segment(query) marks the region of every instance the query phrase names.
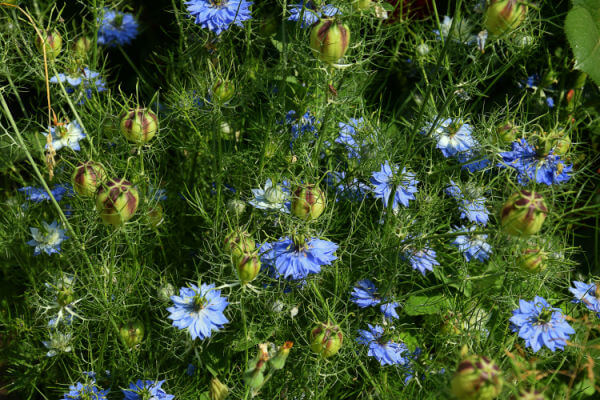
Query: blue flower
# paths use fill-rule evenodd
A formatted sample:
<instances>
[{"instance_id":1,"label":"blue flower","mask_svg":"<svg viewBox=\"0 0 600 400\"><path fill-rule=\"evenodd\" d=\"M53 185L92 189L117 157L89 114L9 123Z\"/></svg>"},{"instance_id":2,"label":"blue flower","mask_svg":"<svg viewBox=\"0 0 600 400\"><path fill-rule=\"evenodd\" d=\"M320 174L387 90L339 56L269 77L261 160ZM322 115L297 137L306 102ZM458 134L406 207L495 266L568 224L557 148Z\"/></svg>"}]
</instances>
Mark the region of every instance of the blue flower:
<instances>
[{"instance_id":1,"label":"blue flower","mask_svg":"<svg viewBox=\"0 0 600 400\"><path fill-rule=\"evenodd\" d=\"M233 24L243 28L242 22L252 18L251 12L249 8L253 2L242 0L190 0L185 3L188 11L195 20L195 24L200 24L202 28L208 29L218 35L229 28Z\"/></svg>"},{"instance_id":2,"label":"blue flower","mask_svg":"<svg viewBox=\"0 0 600 400\"><path fill-rule=\"evenodd\" d=\"M308 109L304 114L304 115L299 118L296 117L296 110L291 110L286 114L285 121L286 124L291 126L292 139L290 143L290 147L293 148L293 142L306 132L313 133L317 136L317 125L320 124L320 120L316 119L310 112Z\"/></svg>"},{"instance_id":3,"label":"blue flower","mask_svg":"<svg viewBox=\"0 0 600 400\"><path fill-rule=\"evenodd\" d=\"M478 195L475 190L464 194L458 186L451 180L450 186L446 189L446 193L456 199L459 205L460 218L467 219L473 223L483 225L483 226L487 225L489 217L489 213L485 205L486 198Z\"/></svg>"},{"instance_id":4,"label":"blue flower","mask_svg":"<svg viewBox=\"0 0 600 400\"><path fill-rule=\"evenodd\" d=\"M51 332L49 335L49 341L41 341L48 350L46 354L47 357L51 357L55 356L60 353L66 352L70 352L72 350L71 343L72 335L71 333Z\"/></svg>"},{"instance_id":5,"label":"blue flower","mask_svg":"<svg viewBox=\"0 0 600 400\"><path fill-rule=\"evenodd\" d=\"M77 104L81 105L81 104L85 103L86 98L89 99L92 97L92 89L98 92L106 91L104 80L100 77L98 72L90 70L86 67L76 75L69 75L61 73L49 79L51 83L68 83L65 89L68 94L72 94L77 92L76 96Z\"/></svg>"},{"instance_id":6,"label":"blue flower","mask_svg":"<svg viewBox=\"0 0 600 400\"><path fill-rule=\"evenodd\" d=\"M499 153L503 160L498 166L503 168L510 167L518 171L518 183L524 186L532 180L538 183L549 185L562 183L567 181L572 177L568 174L574 169L572 165L566 166L559 156L553 154L552 150L546 155L540 155L534 146L529 144L525 139L520 139L512 143L512 151Z\"/></svg>"},{"instance_id":7,"label":"blue flower","mask_svg":"<svg viewBox=\"0 0 600 400\"><path fill-rule=\"evenodd\" d=\"M473 259L476 259L482 262L486 261L490 256L491 252L491 247L485 240L487 239L487 235L483 234L469 234L465 235L460 235L452 242L462 253L468 263ZM469 233L475 231L478 227L473 226L468 229L463 226L456 228L453 232L462 232Z\"/></svg>"},{"instance_id":8,"label":"blue flower","mask_svg":"<svg viewBox=\"0 0 600 400\"><path fill-rule=\"evenodd\" d=\"M307 239L297 238L293 240L287 237L285 237L274 243L266 243L261 246L261 261L267 266L273 267L275 271L275 275L287 279L300 280L305 278L310 274L316 274L320 272L323 265L329 265L338 258L333 254L337 249L338 245L329 241L315 238Z\"/></svg>"},{"instance_id":9,"label":"blue flower","mask_svg":"<svg viewBox=\"0 0 600 400\"><path fill-rule=\"evenodd\" d=\"M548 347L553 352L557 349L563 350L570 335L575 333L574 329L566 322L565 318L560 309L554 308L542 297L536 296L533 301L529 302L524 300L519 300L519 308L513 311L513 315L510 319L513 332L518 332L519 337L525 340L526 347L530 347L535 353L544 346Z\"/></svg>"},{"instance_id":10,"label":"blue flower","mask_svg":"<svg viewBox=\"0 0 600 400\"><path fill-rule=\"evenodd\" d=\"M350 123L338 123L338 127L340 128L338 138L335 139L335 142L341 144L345 146L348 152L348 158L350 159L355 158L360 159L360 151L362 144L357 142L355 137L356 131L362 129L364 126L364 121L362 117L358 119L350 118Z\"/></svg>"},{"instance_id":11,"label":"blue flower","mask_svg":"<svg viewBox=\"0 0 600 400\"><path fill-rule=\"evenodd\" d=\"M365 184L361 182L356 178L354 178L350 181L346 183L346 173L334 171L329 173L328 173L325 180L327 185L335 189L338 195L336 201L343 199L354 201L362 201L371 190L371 188Z\"/></svg>"},{"instance_id":12,"label":"blue flower","mask_svg":"<svg viewBox=\"0 0 600 400\"><path fill-rule=\"evenodd\" d=\"M409 361L409 351L407 347L404 343L397 343L390 340L390 341L385 342L382 337L384 333L384 329L377 325L373 326L368 324L369 330L358 330L360 336L357 338L357 342L368 346L368 355L376 358L382 366L387 365L395 365L393 364L406 365Z\"/></svg>"},{"instance_id":13,"label":"blue flower","mask_svg":"<svg viewBox=\"0 0 600 400\"><path fill-rule=\"evenodd\" d=\"M124 396L124 400L172 400L176 397L167 393L160 388L165 381L157 381L147 380L145 381L139 380L135 383L129 383L129 389L122 390Z\"/></svg>"},{"instance_id":14,"label":"blue flower","mask_svg":"<svg viewBox=\"0 0 600 400\"><path fill-rule=\"evenodd\" d=\"M101 390L95 383L93 377L90 383L84 383L78 382L74 385L69 385L69 392L65 394L61 400L87 400L91 399L96 400L105 400L107 399L106 395L108 394L109 390Z\"/></svg>"},{"instance_id":15,"label":"blue flower","mask_svg":"<svg viewBox=\"0 0 600 400\"><path fill-rule=\"evenodd\" d=\"M574 295L575 299L573 302L578 303L583 303L590 310L596 313L600 318L600 301L596 295L597 286L593 283L587 284L583 282L578 281L574 281L573 284L575 287L568 290Z\"/></svg>"},{"instance_id":16,"label":"blue flower","mask_svg":"<svg viewBox=\"0 0 600 400\"><path fill-rule=\"evenodd\" d=\"M427 271L433 271L433 265L440 265L436 258L436 252L432 249L426 246L426 247L417 250L417 249L410 247L404 251L403 257L408 260L414 270L418 270L424 277Z\"/></svg>"},{"instance_id":17,"label":"blue flower","mask_svg":"<svg viewBox=\"0 0 600 400\"><path fill-rule=\"evenodd\" d=\"M382 199L385 208L387 209L389 200L393 190L395 190L392 209L395 211L399 209L399 203L405 207L409 207L409 200L414 200L417 189L416 185L420 182L415 179L415 174L407 171L405 166L400 174L398 174L398 165L391 166L387 161L381 165L381 171L372 173L371 182L375 187L373 191L375 198Z\"/></svg>"},{"instance_id":18,"label":"blue flower","mask_svg":"<svg viewBox=\"0 0 600 400\"><path fill-rule=\"evenodd\" d=\"M39 203L43 201L50 201L50 197L46 191L42 188L38 188L30 186L18 188L18 191L23 192L27 196L27 200L31 201L35 203ZM70 198L73 194L72 188L70 184L56 184L51 191L52 194L58 203L66 196Z\"/></svg>"},{"instance_id":19,"label":"blue flower","mask_svg":"<svg viewBox=\"0 0 600 400\"><path fill-rule=\"evenodd\" d=\"M449 157L454 156L458 153L465 152L478 145L477 141L472 136L472 128L470 125L459 120L455 120L448 118L440 122L438 122L431 134L437 142L437 148L440 149L445 157ZM430 123L422 133L425 133L434 126Z\"/></svg>"},{"instance_id":20,"label":"blue flower","mask_svg":"<svg viewBox=\"0 0 600 400\"><path fill-rule=\"evenodd\" d=\"M77 121L73 121L61 126L50 127L50 131L52 136L52 145L55 151L57 151L64 147L69 147L75 151L79 151L80 149L79 141L86 138L86 134L82 131L81 127ZM48 144L46 144L44 148L48 149Z\"/></svg>"},{"instance_id":21,"label":"blue flower","mask_svg":"<svg viewBox=\"0 0 600 400\"><path fill-rule=\"evenodd\" d=\"M358 282L351 292L351 301L358 305L359 307L364 308L376 305L380 303L381 301L377 294L377 289L374 283L368 279L365 279Z\"/></svg>"},{"instance_id":22,"label":"blue flower","mask_svg":"<svg viewBox=\"0 0 600 400\"><path fill-rule=\"evenodd\" d=\"M549 96L546 92L553 92L555 89L555 85L550 84L548 87L543 87L539 86L541 82L540 74L535 73L529 76L524 80L522 80L516 84L521 88L525 87L527 89L532 89L534 93L538 95L540 99L545 99L545 103L549 108L553 108L555 104L553 98Z\"/></svg>"},{"instance_id":23,"label":"blue flower","mask_svg":"<svg viewBox=\"0 0 600 400\"><path fill-rule=\"evenodd\" d=\"M138 34L138 24L133 15L105 8L104 11L103 16L98 18L98 23L100 24L98 32L98 44L105 45L113 47L117 45L126 45L132 42Z\"/></svg>"},{"instance_id":24,"label":"blue flower","mask_svg":"<svg viewBox=\"0 0 600 400\"><path fill-rule=\"evenodd\" d=\"M166 309L171 313L168 318L173 320L173 325L179 329L188 329L192 339L200 338L202 340L211 336L213 331L217 331L223 328L224 324L229 322L223 313L224 309L229 304L226 297L221 297L221 290L215 290L215 284L206 285L202 284L200 289L196 285L191 284L190 287L186 287L180 288L180 296L170 296L175 305Z\"/></svg>"},{"instance_id":25,"label":"blue flower","mask_svg":"<svg viewBox=\"0 0 600 400\"><path fill-rule=\"evenodd\" d=\"M388 302L380 305L380 310L384 315L387 318L391 320L392 319L398 319L399 315L397 314L396 309L399 305L399 303L395 302Z\"/></svg>"},{"instance_id":26,"label":"blue flower","mask_svg":"<svg viewBox=\"0 0 600 400\"><path fill-rule=\"evenodd\" d=\"M321 8L321 11L318 11L316 6L313 1L308 0L306 3L302 1L301 3L289 6L290 17L287 19L290 21L299 21L302 17L301 28L312 25L318 21L322 15L329 17L338 14L339 10L335 7L331 5L326 5Z\"/></svg>"},{"instance_id":27,"label":"blue flower","mask_svg":"<svg viewBox=\"0 0 600 400\"><path fill-rule=\"evenodd\" d=\"M255 198L249 201L249 202L253 207L264 210L270 210L279 211L284 213L288 213L291 205L290 200L290 194L289 183L285 179L280 186L273 183L269 177L265 184L264 188L252 189L251 190Z\"/></svg>"},{"instance_id":28,"label":"blue flower","mask_svg":"<svg viewBox=\"0 0 600 400\"><path fill-rule=\"evenodd\" d=\"M50 224L42 221L43 231L37 228L30 227L31 234L33 239L27 242L28 245L35 247L34 251L34 255L39 255L42 251L49 255L56 253L60 253L61 249L61 243L68 238L65 234L66 230L60 228L60 225L55 220Z\"/></svg>"}]
</instances>

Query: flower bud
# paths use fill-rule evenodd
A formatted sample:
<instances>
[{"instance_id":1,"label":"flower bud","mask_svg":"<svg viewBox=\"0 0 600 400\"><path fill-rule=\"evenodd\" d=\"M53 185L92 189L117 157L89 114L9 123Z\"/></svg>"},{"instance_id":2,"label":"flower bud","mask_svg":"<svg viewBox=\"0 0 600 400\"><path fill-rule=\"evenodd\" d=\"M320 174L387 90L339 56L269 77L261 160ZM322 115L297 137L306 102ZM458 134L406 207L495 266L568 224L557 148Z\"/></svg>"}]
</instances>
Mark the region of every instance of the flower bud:
<instances>
[{"instance_id":1,"label":"flower bud","mask_svg":"<svg viewBox=\"0 0 600 400\"><path fill-rule=\"evenodd\" d=\"M137 209L139 202L139 192L133 187L131 183L123 179L111 179L104 185L100 186L97 193L96 202L96 206L103 221L117 227L122 225L133 217Z\"/></svg>"},{"instance_id":2,"label":"flower bud","mask_svg":"<svg viewBox=\"0 0 600 400\"><path fill-rule=\"evenodd\" d=\"M145 331L144 325L142 321L138 319L126 323L120 327L119 332L123 341L129 348L133 348L139 345L142 341L144 337Z\"/></svg>"},{"instance_id":3,"label":"flower bud","mask_svg":"<svg viewBox=\"0 0 600 400\"><path fill-rule=\"evenodd\" d=\"M274 369L278 370L283 369L291 348L293 347L293 342L287 340L277 351L274 357L269 360L270 366Z\"/></svg>"},{"instance_id":4,"label":"flower bud","mask_svg":"<svg viewBox=\"0 0 600 400\"><path fill-rule=\"evenodd\" d=\"M546 253L538 248L528 248L523 251L517 260L517 265L522 269L529 272L535 273L543 271L546 267L545 260L546 262Z\"/></svg>"},{"instance_id":5,"label":"flower bud","mask_svg":"<svg viewBox=\"0 0 600 400\"><path fill-rule=\"evenodd\" d=\"M331 18L321 19L312 29L310 36L310 45L314 53L320 60L330 64L334 63L341 59L347 51L350 39L350 31L347 26Z\"/></svg>"},{"instance_id":6,"label":"flower bud","mask_svg":"<svg viewBox=\"0 0 600 400\"><path fill-rule=\"evenodd\" d=\"M316 219L322 214L325 208L325 194L321 189L313 185L306 185L296 189L293 194L291 205L291 210L293 214L299 218L306 220Z\"/></svg>"},{"instance_id":7,"label":"flower bud","mask_svg":"<svg viewBox=\"0 0 600 400\"><path fill-rule=\"evenodd\" d=\"M255 279L259 272L260 272L261 264L259 257L256 254L249 253L241 255L234 254L232 258L237 270L238 276L242 284L243 285Z\"/></svg>"},{"instance_id":8,"label":"flower bud","mask_svg":"<svg viewBox=\"0 0 600 400\"><path fill-rule=\"evenodd\" d=\"M149 210L147 215L148 221L153 228L157 228L164 220L164 212L162 205L158 203L157 203Z\"/></svg>"},{"instance_id":9,"label":"flower bud","mask_svg":"<svg viewBox=\"0 0 600 400\"><path fill-rule=\"evenodd\" d=\"M328 323L321 323L311 331L311 350L325 358L333 356L340 350L343 340L343 336L338 326L332 325L329 321Z\"/></svg>"},{"instance_id":10,"label":"flower bud","mask_svg":"<svg viewBox=\"0 0 600 400\"><path fill-rule=\"evenodd\" d=\"M518 397L515 398L518 400L546 400L546 396L541 392L532 388L528 389L520 389Z\"/></svg>"},{"instance_id":11,"label":"flower bud","mask_svg":"<svg viewBox=\"0 0 600 400\"><path fill-rule=\"evenodd\" d=\"M41 37L36 35L36 39L35 42L36 46L42 54L45 46L46 55L48 59L55 59L60 53L62 49L62 36L55 30L51 32L41 32Z\"/></svg>"},{"instance_id":12,"label":"flower bud","mask_svg":"<svg viewBox=\"0 0 600 400\"><path fill-rule=\"evenodd\" d=\"M235 94L235 86L233 82L226 80L219 80L212 86L211 90L212 96L211 96L215 103L220 104L226 104L232 99Z\"/></svg>"},{"instance_id":13,"label":"flower bud","mask_svg":"<svg viewBox=\"0 0 600 400\"><path fill-rule=\"evenodd\" d=\"M243 378L246 385L253 389L257 389L261 387L264 382L264 372L266 368L269 357L267 348L267 344L259 344L259 352L256 358L248 363L248 369L244 373Z\"/></svg>"},{"instance_id":14,"label":"flower bud","mask_svg":"<svg viewBox=\"0 0 600 400\"><path fill-rule=\"evenodd\" d=\"M491 400L496 398L500 393L503 385L503 381L498 366L492 361L485 357L479 356L473 356L467 358L459 364L456 372L451 382L451 392L460 400Z\"/></svg>"},{"instance_id":15,"label":"flower bud","mask_svg":"<svg viewBox=\"0 0 600 400\"><path fill-rule=\"evenodd\" d=\"M245 202L239 199L232 199L228 201L227 205L227 209L229 213L234 215L238 217L242 215L244 212L246 208L246 206Z\"/></svg>"},{"instance_id":16,"label":"flower bud","mask_svg":"<svg viewBox=\"0 0 600 400\"><path fill-rule=\"evenodd\" d=\"M244 230L237 228L231 231L224 239L224 251L229 254L233 256L241 256L248 253L252 253L256 248L255 242L252 238L249 233Z\"/></svg>"},{"instance_id":17,"label":"flower bud","mask_svg":"<svg viewBox=\"0 0 600 400\"><path fill-rule=\"evenodd\" d=\"M513 143L516 139L517 133L517 129L512 122L506 121L498 126L496 129L496 132L501 142L506 143Z\"/></svg>"},{"instance_id":18,"label":"flower bud","mask_svg":"<svg viewBox=\"0 0 600 400\"><path fill-rule=\"evenodd\" d=\"M364 11L370 9L372 5L372 0L354 0L353 3L353 7L356 9L360 11Z\"/></svg>"},{"instance_id":19,"label":"flower bud","mask_svg":"<svg viewBox=\"0 0 600 400\"><path fill-rule=\"evenodd\" d=\"M58 304L61 308L66 306L72 303L74 299L74 292L72 286L68 285L63 285L57 289L57 302Z\"/></svg>"},{"instance_id":20,"label":"flower bud","mask_svg":"<svg viewBox=\"0 0 600 400\"><path fill-rule=\"evenodd\" d=\"M166 284L160 287L158 291L158 297L161 301L165 302L169 302L171 297L172 296L176 294L175 287L170 283L166 283Z\"/></svg>"},{"instance_id":21,"label":"flower bud","mask_svg":"<svg viewBox=\"0 0 600 400\"><path fill-rule=\"evenodd\" d=\"M485 27L492 35L500 35L518 26L525 18L527 11L527 7L522 0L492 0L485 11Z\"/></svg>"},{"instance_id":22,"label":"flower bud","mask_svg":"<svg viewBox=\"0 0 600 400\"><path fill-rule=\"evenodd\" d=\"M520 236L527 236L539 232L546 218L548 211L547 207L543 198L539 193L525 190L513 194L504 205L501 212L501 225L505 232L511 235Z\"/></svg>"},{"instance_id":23,"label":"flower bud","mask_svg":"<svg viewBox=\"0 0 600 400\"><path fill-rule=\"evenodd\" d=\"M154 137L158 130L158 118L152 111L144 108L138 108L132 109L122 115L120 125L121 131L127 140L139 144L144 144L150 141Z\"/></svg>"},{"instance_id":24,"label":"flower bud","mask_svg":"<svg viewBox=\"0 0 600 400\"><path fill-rule=\"evenodd\" d=\"M566 133L561 134L563 135L557 135L554 142L553 154L555 154L560 156L565 155L568 151L571 145L571 140L570 136Z\"/></svg>"},{"instance_id":25,"label":"flower bud","mask_svg":"<svg viewBox=\"0 0 600 400\"><path fill-rule=\"evenodd\" d=\"M80 163L75 169L72 178L72 183L74 191L80 195L90 197L94 195L99 187L107 178L107 174L101 164L91 161Z\"/></svg>"},{"instance_id":26,"label":"flower bud","mask_svg":"<svg viewBox=\"0 0 600 400\"><path fill-rule=\"evenodd\" d=\"M91 48L91 41L88 37L84 36L81 36L74 42L72 48L74 52L78 55L82 57L85 57Z\"/></svg>"},{"instance_id":27,"label":"flower bud","mask_svg":"<svg viewBox=\"0 0 600 400\"><path fill-rule=\"evenodd\" d=\"M224 384L216 377L213 377L210 382L209 391L209 396L210 400L224 400L228 397L229 393L229 388Z\"/></svg>"}]
</instances>

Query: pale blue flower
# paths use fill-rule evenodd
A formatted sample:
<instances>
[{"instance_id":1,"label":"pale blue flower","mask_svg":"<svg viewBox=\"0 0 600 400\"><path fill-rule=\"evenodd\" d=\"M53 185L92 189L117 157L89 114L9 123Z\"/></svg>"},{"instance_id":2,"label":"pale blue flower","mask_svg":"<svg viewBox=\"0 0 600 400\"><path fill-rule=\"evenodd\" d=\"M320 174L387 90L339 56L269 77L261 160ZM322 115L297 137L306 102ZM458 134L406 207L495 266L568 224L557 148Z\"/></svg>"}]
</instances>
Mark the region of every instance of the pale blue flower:
<instances>
[{"instance_id":1,"label":"pale blue flower","mask_svg":"<svg viewBox=\"0 0 600 400\"><path fill-rule=\"evenodd\" d=\"M27 242L28 245L35 247L34 251L34 255L38 255L43 252L49 255L56 253L60 253L61 249L61 243L68 238L65 234L66 230L61 228L57 221L54 221L50 224L42 221L43 228L42 230L32 227L30 229L33 239Z\"/></svg>"}]
</instances>

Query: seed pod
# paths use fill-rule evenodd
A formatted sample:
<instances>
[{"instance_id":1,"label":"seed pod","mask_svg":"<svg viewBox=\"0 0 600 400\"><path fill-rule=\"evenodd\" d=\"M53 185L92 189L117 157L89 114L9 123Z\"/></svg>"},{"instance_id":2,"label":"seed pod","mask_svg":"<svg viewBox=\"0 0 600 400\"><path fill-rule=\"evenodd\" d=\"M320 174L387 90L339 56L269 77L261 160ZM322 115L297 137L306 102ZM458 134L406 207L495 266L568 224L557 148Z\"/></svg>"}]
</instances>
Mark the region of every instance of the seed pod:
<instances>
[{"instance_id":1,"label":"seed pod","mask_svg":"<svg viewBox=\"0 0 600 400\"><path fill-rule=\"evenodd\" d=\"M346 24L342 24L333 18L327 18L321 20L313 26L310 36L310 45L314 53L320 60L330 64L334 63L341 59L347 51L350 39L350 31Z\"/></svg>"},{"instance_id":2,"label":"seed pod","mask_svg":"<svg viewBox=\"0 0 600 400\"><path fill-rule=\"evenodd\" d=\"M500 393L503 385L503 381L500 370L494 362L483 356L470 356L459 364L456 372L451 382L451 392L460 400L491 400L496 398Z\"/></svg>"},{"instance_id":3,"label":"seed pod","mask_svg":"<svg viewBox=\"0 0 600 400\"><path fill-rule=\"evenodd\" d=\"M496 132L501 142L506 143L511 143L515 141L517 134L517 129L512 122L506 121L498 126L496 129Z\"/></svg>"},{"instance_id":4,"label":"seed pod","mask_svg":"<svg viewBox=\"0 0 600 400\"><path fill-rule=\"evenodd\" d=\"M256 357L248 363L248 368L243 375L243 379L246 385L253 389L258 389L263 385L264 381L264 372L266 368L269 357L267 348L267 344L259 344L259 351Z\"/></svg>"},{"instance_id":5,"label":"seed pod","mask_svg":"<svg viewBox=\"0 0 600 400\"><path fill-rule=\"evenodd\" d=\"M517 398L515 399L520 400L546 400L546 396L541 392L532 388L528 389L521 389Z\"/></svg>"},{"instance_id":6,"label":"seed pod","mask_svg":"<svg viewBox=\"0 0 600 400\"><path fill-rule=\"evenodd\" d=\"M369 9L372 5L372 0L354 0L353 3L353 7L358 10L360 11L364 11Z\"/></svg>"},{"instance_id":7,"label":"seed pod","mask_svg":"<svg viewBox=\"0 0 600 400\"><path fill-rule=\"evenodd\" d=\"M144 144L150 141L154 137L158 130L158 118L153 112L144 108L138 108L132 109L122 115L120 125L121 131L127 140L139 144Z\"/></svg>"},{"instance_id":8,"label":"seed pod","mask_svg":"<svg viewBox=\"0 0 600 400\"><path fill-rule=\"evenodd\" d=\"M517 260L517 265L524 270L530 272L535 273L543 271L546 267L545 260L546 262L546 253L538 248L528 248L523 251Z\"/></svg>"},{"instance_id":9,"label":"seed pod","mask_svg":"<svg viewBox=\"0 0 600 400\"><path fill-rule=\"evenodd\" d=\"M279 370L283 368L284 366L290 351L293 346L293 342L287 340L277 351L277 352L269 361L269 363L273 369Z\"/></svg>"},{"instance_id":10,"label":"seed pod","mask_svg":"<svg viewBox=\"0 0 600 400\"><path fill-rule=\"evenodd\" d=\"M100 163L89 161L84 163L80 163L75 169L72 177L73 187L74 191L80 195L90 197L94 195L101 184L106 180L107 176L106 172Z\"/></svg>"},{"instance_id":11,"label":"seed pod","mask_svg":"<svg viewBox=\"0 0 600 400\"><path fill-rule=\"evenodd\" d=\"M227 205L227 209L229 213L238 217L242 215L244 212L246 208L246 206L245 202L239 199L232 199L228 201Z\"/></svg>"},{"instance_id":12,"label":"seed pod","mask_svg":"<svg viewBox=\"0 0 600 400\"><path fill-rule=\"evenodd\" d=\"M72 48L74 52L78 55L82 57L86 56L89 51L91 48L91 41L88 37L84 36L81 36L74 42Z\"/></svg>"},{"instance_id":13,"label":"seed pod","mask_svg":"<svg viewBox=\"0 0 600 400\"><path fill-rule=\"evenodd\" d=\"M252 253L256 248L255 242L252 238L249 233L244 230L240 228L236 228L227 235L224 240L224 251L233 256L241 256L245 254Z\"/></svg>"},{"instance_id":14,"label":"seed pod","mask_svg":"<svg viewBox=\"0 0 600 400\"><path fill-rule=\"evenodd\" d=\"M129 322L121 326L119 330L121 337L123 341L129 348L133 348L139 345L142 341L144 337L145 331L144 325L142 321L138 319Z\"/></svg>"},{"instance_id":15,"label":"seed pod","mask_svg":"<svg viewBox=\"0 0 600 400\"><path fill-rule=\"evenodd\" d=\"M528 236L539 232L546 218L548 211L547 207L543 198L539 193L525 190L513 194L504 205L501 212L501 225L505 232L511 235L520 236Z\"/></svg>"},{"instance_id":16,"label":"seed pod","mask_svg":"<svg viewBox=\"0 0 600 400\"><path fill-rule=\"evenodd\" d=\"M311 339L311 350L325 358L333 356L340 350L343 340L343 335L339 327L328 322L329 323L321 323L312 330L310 335Z\"/></svg>"},{"instance_id":17,"label":"seed pod","mask_svg":"<svg viewBox=\"0 0 600 400\"><path fill-rule=\"evenodd\" d=\"M255 279L259 272L260 272L261 264L259 257L256 254L249 253L241 255L233 255L232 259L234 263L240 280L243 285Z\"/></svg>"},{"instance_id":18,"label":"seed pod","mask_svg":"<svg viewBox=\"0 0 600 400\"><path fill-rule=\"evenodd\" d=\"M484 22L485 27L492 35L500 35L508 31L517 27L525 18L527 11L527 7L522 0L492 0L485 11Z\"/></svg>"},{"instance_id":19,"label":"seed pod","mask_svg":"<svg viewBox=\"0 0 600 400\"><path fill-rule=\"evenodd\" d=\"M97 193L96 202L97 209L103 221L117 227L122 225L133 217L137 209L139 202L139 192L133 187L131 183L123 179L111 179L104 185L100 186Z\"/></svg>"},{"instance_id":20,"label":"seed pod","mask_svg":"<svg viewBox=\"0 0 600 400\"><path fill-rule=\"evenodd\" d=\"M224 384L216 377L213 377L210 382L209 389L209 396L210 400L224 400L228 397L229 393L229 388Z\"/></svg>"},{"instance_id":21,"label":"seed pod","mask_svg":"<svg viewBox=\"0 0 600 400\"><path fill-rule=\"evenodd\" d=\"M164 219L164 213L162 205L160 203L156 203L153 208L152 208L148 211L147 218L148 216L148 221L153 228L157 228L159 225L163 223Z\"/></svg>"},{"instance_id":22,"label":"seed pod","mask_svg":"<svg viewBox=\"0 0 600 400\"><path fill-rule=\"evenodd\" d=\"M35 44L38 49L42 54L45 46L46 54L47 58L51 60L56 58L60 53L62 49L62 36L55 30L51 32L47 31L45 32L41 32L41 37L36 35Z\"/></svg>"},{"instance_id":23,"label":"seed pod","mask_svg":"<svg viewBox=\"0 0 600 400\"><path fill-rule=\"evenodd\" d=\"M235 87L234 83L228 80L219 80L211 87L212 99L218 104L226 104L232 99L235 94Z\"/></svg>"},{"instance_id":24,"label":"seed pod","mask_svg":"<svg viewBox=\"0 0 600 400\"><path fill-rule=\"evenodd\" d=\"M316 219L322 214L325 208L325 195L321 189L313 185L305 185L305 186L297 188L294 192L291 204L291 210L293 214L299 218L306 220Z\"/></svg>"}]
</instances>

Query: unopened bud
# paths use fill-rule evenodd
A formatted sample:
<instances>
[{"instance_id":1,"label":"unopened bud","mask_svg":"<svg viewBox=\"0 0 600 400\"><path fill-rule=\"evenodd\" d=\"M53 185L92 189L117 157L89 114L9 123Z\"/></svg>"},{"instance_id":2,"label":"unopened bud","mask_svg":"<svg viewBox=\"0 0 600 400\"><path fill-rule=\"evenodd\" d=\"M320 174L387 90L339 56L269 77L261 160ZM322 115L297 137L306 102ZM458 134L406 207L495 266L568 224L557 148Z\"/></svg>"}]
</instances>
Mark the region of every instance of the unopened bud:
<instances>
[{"instance_id":1,"label":"unopened bud","mask_svg":"<svg viewBox=\"0 0 600 400\"><path fill-rule=\"evenodd\" d=\"M228 80L218 80L212 87L211 91L212 95L212 99L218 104L226 104L232 99L235 94L235 87L234 83Z\"/></svg>"},{"instance_id":2,"label":"unopened bud","mask_svg":"<svg viewBox=\"0 0 600 400\"><path fill-rule=\"evenodd\" d=\"M229 388L224 384L216 377L213 377L210 382L209 391L209 396L210 400L224 400L228 397L229 393Z\"/></svg>"},{"instance_id":3,"label":"unopened bud","mask_svg":"<svg viewBox=\"0 0 600 400\"><path fill-rule=\"evenodd\" d=\"M254 253L249 253L241 255L234 255L232 258L234 262L237 272L239 278L242 284L243 285L255 279L259 272L260 272L261 264L259 257Z\"/></svg>"},{"instance_id":4,"label":"unopened bud","mask_svg":"<svg viewBox=\"0 0 600 400\"><path fill-rule=\"evenodd\" d=\"M62 36L55 30L51 32L47 31L45 32L41 32L41 37L36 35L36 39L35 42L36 46L42 54L45 48L47 59L55 59L60 53L62 49Z\"/></svg>"},{"instance_id":5,"label":"unopened bud","mask_svg":"<svg viewBox=\"0 0 600 400\"><path fill-rule=\"evenodd\" d=\"M145 331L144 325L141 320L137 319L138 320L128 322L127 324L121 326L119 331L122 339L125 344L130 348L135 347L141 343L144 337Z\"/></svg>"},{"instance_id":6,"label":"unopened bud","mask_svg":"<svg viewBox=\"0 0 600 400\"><path fill-rule=\"evenodd\" d=\"M522 0L492 0L486 10L485 15L485 26L488 31L494 35L500 35L508 31L517 27L525 18L527 11L527 7Z\"/></svg>"},{"instance_id":7,"label":"unopened bud","mask_svg":"<svg viewBox=\"0 0 600 400\"><path fill-rule=\"evenodd\" d=\"M460 363L454 376L451 382L451 392L460 400L490 400L494 399L500 394L503 384L501 373L497 365L492 361L485 357L479 356L471 356Z\"/></svg>"},{"instance_id":8,"label":"unopened bud","mask_svg":"<svg viewBox=\"0 0 600 400\"><path fill-rule=\"evenodd\" d=\"M255 242L252 238L249 233L244 230L240 228L236 228L227 235L224 240L224 251L233 256L241 256L245 254L252 253L256 248Z\"/></svg>"},{"instance_id":9,"label":"unopened bud","mask_svg":"<svg viewBox=\"0 0 600 400\"><path fill-rule=\"evenodd\" d=\"M293 342L287 340L277 351L274 357L271 358L269 362L272 368L278 370L282 369L284 366L290 351L293 346Z\"/></svg>"}]
</instances>

